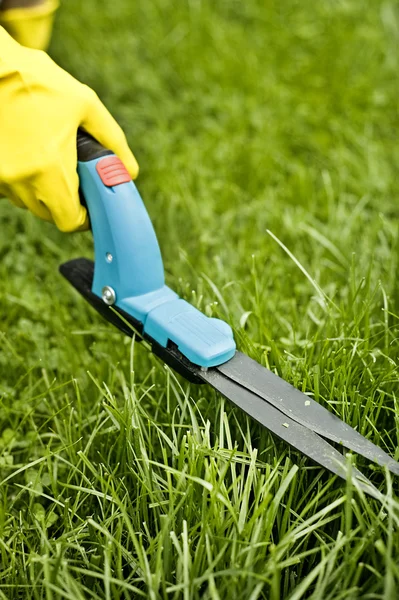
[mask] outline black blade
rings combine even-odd
[[[217,368],[220,373],[261,397],[276,408],[282,413],[305,427],[330,440],[341,444],[347,448],[383,466],[387,466],[392,473],[399,475],[399,464],[385,452],[325,408],[261,365],[238,351],[231,360]]]
[[[210,370],[201,372],[201,378],[262,425],[283,440],[328,470],[346,480],[347,476],[346,461],[342,454],[311,430],[284,414],[260,397],[215,369]],[[380,498],[380,494],[370,481],[358,470],[352,466],[352,474],[358,485],[367,493],[375,498]]]
[[[164,348],[142,332],[142,324],[120,309],[111,310],[103,301],[91,292],[94,268],[93,262],[86,259],[76,259],[64,264],[59,268],[62,274],[102,316],[126,334],[132,336],[134,327],[136,339],[145,338],[151,345],[151,350],[171,367],[193,383],[208,383],[232,401],[268,429],[315,461],[339,476],[346,478],[345,460],[342,455],[313,431],[313,426],[306,422],[301,423],[296,416],[290,412],[293,408],[282,410],[279,399],[294,393],[300,396],[302,401],[309,401],[308,397],[291,386],[254,361],[238,352],[232,360],[218,368],[204,371],[191,363],[172,345]],[[352,470],[360,486],[372,496],[377,497],[378,491],[357,469]],[[265,373],[275,379],[273,388],[273,379],[262,380]],[[279,388],[280,384],[287,386],[283,395]],[[323,409],[329,418],[334,415]],[[312,401],[318,408],[323,407]],[[377,448],[383,455],[387,455]]]

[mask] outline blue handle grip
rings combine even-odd
[[[143,295],[163,288],[165,284],[163,263],[159,246],[152,224],[143,202],[134,183],[130,181],[113,187],[107,187],[102,181],[96,169],[97,163],[104,158],[98,158],[90,161],[77,163],[81,186],[89,211],[94,239],[95,259],[95,271],[92,291],[101,297],[103,286],[109,286],[118,292],[118,298]]]
[[[163,263],[157,239],[151,221],[136,187],[118,159],[92,139],[84,135],[83,140],[84,149],[78,147],[79,153],[78,170],[81,188],[89,213],[94,237],[95,262],[92,292],[103,299],[108,304],[114,304],[142,323],[144,332],[162,346],[167,348],[172,342],[191,363],[205,368],[216,366],[225,362],[234,356],[236,348],[231,328],[224,321],[207,317],[180,297],[165,284]],[[124,171],[128,177],[118,182],[119,173]],[[107,180],[108,174],[112,168],[115,175]],[[96,145],[98,150],[92,151]]]

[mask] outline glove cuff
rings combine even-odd
[[[51,36],[54,14],[59,5],[59,0],[45,0],[42,4],[26,8],[13,8],[0,12],[0,25],[4,27],[13,38],[22,45],[28,47],[41,50],[46,50],[49,44]]]

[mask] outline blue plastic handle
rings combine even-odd
[[[153,226],[142,200],[135,185],[132,181],[112,187],[105,186],[98,174],[96,166],[104,158],[78,163],[80,182],[89,211],[94,239],[95,255],[95,273],[92,292],[101,295],[102,288],[105,284],[117,289],[120,297],[136,296],[149,293],[162,288],[165,284],[163,263],[159,246]]]
[[[164,347],[173,342],[183,355],[195,364],[206,368],[222,364],[234,356],[236,348],[231,327],[222,320],[207,317],[190,304],[183,300],[165,284],[163,263],[159,246],[151,221],[135,184],[131,181],[110,187],[104,184],[97,170],[97,164],[105,158],[101,157],[78,163],[78,171],[81,187],[89,212],[94,239],[95,265],[92,292],[100,297],[104,297],[104,289],[112,290],[115,304],[143,323],[144,332]]]

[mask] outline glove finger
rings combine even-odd
[[[58,166],[43,177],[38,190],[38,200],[46,206],[50,212],[53,220],[58,228],[64,232],[81,231],[89,229],[89,222],[86,208],[81,205],[78,190],[79,183],[76,171],[67,173],[62,166]]]
[[[66,149],[64,161],[60,160],[54,160],[53,165],[35,179],[35,189],[31,191],[28,202],[23,198],[29,209],[42,218],[46,218],[43,214],[48,211],[52,220],[61,231],[66,232],[87,230],[89,226],[87,211],[81,204],[78,191],[79,181],[76,169],[77,160],[76,139],[74,135]]]
[[[26,208],[26,207],[21,200],[21,199],[13,194],[7,185],[0,185],[0,199],[8,199],[11,203],[20,208]]]
[[[36,186],[31,179],[20,184],[14,184],[12,190],[9,190],[7,197],[12,203],[18,207],[27,209],[36,216],[47,221],[53,222],[51,213],[45,204],[37,200]]]
[[[89,221],[86,209],[81,205],[78,191],[79,181],[76,169],[77,160],[76,137],[74,134],[64,148],[63,158],[54,155],[52,164],[48,164],[43,172],[13,185],[11,189],[6,190],[7,196],[13,204],[29,209],[34,215],[44,220],[54,223],[61,231],[68,232],[89,229]]]
[[[6,194],[5,197],[7,197],[8,200],[17,207],[20,208],[24,208],[26,209],[27,207],[20,199],[16,197],[11,194]],[[0,194],[0,197],[2,197],[2,194]]]
[[[80,125],[106,148],[115,153],[122,161],[133,179],[137,177],[139,170],[138,164],[128,145],[126,138],[121,128],[103,104],[95,93],[90,90],[92,93],[87,112]]]
[[[48,173],[35,181],[35,185],[27,185],[25,181],[24,186],[19,186],[13,194],[8,194],[9,200],[15,205],[22,208],[26,208],[36,216],[43,220],[53,223],[63,232],[82,231],[89,229],[89,222],[86,209],[80,203],[79,196],[71,193],[71,188],[66,181],[64,171],[53,168],[50,174]]]

